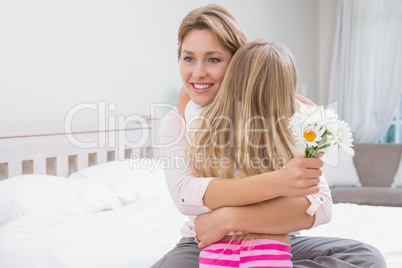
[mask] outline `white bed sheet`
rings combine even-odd
[[[388,268],[402,268],[402,246],[401,242],[402,236],[402,207],[370,206],[345,203],[333,204],[333,210],[332,219],[330,223],[308,230],[301,231],[301,235],[316,236],[324,236],[348,238],[353,239],[373,245],[382,253],[385,258]]]
[[[180,229],[187,218],[179,214],[174,204],[170,200],[170,195],[164,194],[157,198],[144,199],[121,208],[115,210],[93,214],[74,216],[59,215],[45,216],[26,216],[12,222],[0,229],[0,267],[5,268],[76,268],[89,267],[98,268],[149,267],[175,246],[181,237]]]
[[[26,216],[7,225],[0,230],[0,253],[1,267],[8,268],[23,268],[28,267],[39,268],[68,268],[95,267],[99,268],[124,267],[149,267],[157,260],[171,249],[180,240],[180,229],[186,218],[178,213],[168,194],[163,194],[157,199],[153,198],[145,199],[116,210],[94,214],[74,216],[57,215],[51,216]],[[362,206],[351,204],[335,204],[333,218],[331,223],[309,230],[302,231],[301,235],[322,236],[330,236],[356,239],[374,245],[383,253],[389,268],[402,268],[402,250],[400,245],[402,216],[402,208]]]

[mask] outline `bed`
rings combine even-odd
[[[63,268],[94,267],[98,268],[149,267],[174,246],[180,238],[180,229],[187,218],[179,213],[172,201],[164,180],[163,167],[165,163],[162,158],[158,158],[157,137],[158,121],[146,117],[139,126],[122,130],[84,131],[66,133],[49,133],[9,134],[0,136],[0,238],[0,268],[7,268]],[[402,235],[402,207],[395,207],[360,205],[349,203],[334,204],[333,217],[330,223],[313,229],[301,231],[302,235],[343,237],[357,239],[374,245],[384,254],[389,268],[402,268],[402,246],[398,243]]]

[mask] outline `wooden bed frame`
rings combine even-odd
[[[145,116],[143,122],[130,128],[123,129],[89,130],[65,132],[65,131],[26,133],[6,133],[0,134],[0,180],[24,174],[45,174],[64,177],[68,177],[71,173],[89,166],[99,164],[110,161],[128,158],[134,153],[142,157],[155,157],[157,154],[156,146],[158,138],[158,120]]]

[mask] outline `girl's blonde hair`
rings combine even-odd
[[[292,54],[282,45],[262,40],[256,40],[245,45],[237,51],[230,63],[220,89],[212,103],[205,108],[198,120],[194,122],[197,128],[187,152],[191,167],[197,176],[208,177],[233,178],[237,169],[240,177],[250,176],[280,169],[283,165],[300,153],[297,149],[294,137],[288,127],[288,121],[295,111],[296,107],[295,97],[297,80],[296,69]]]
[[[192,10],[183,20],[179,28],[178,35],[178,58],[180,61],[183,41],[188,32],[194,29],[201,30],[211,30],[214,35],[220,44],[233,55],[243,45],[247,42],[246,34],[232,14],[222,6],[215,4],[212,4]]]

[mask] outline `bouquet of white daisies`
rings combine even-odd
[[[311,158],[316,157],[319,151],[326,151],[339,148],[341,153],[345,156],[354,156],[354,152],[352,143],[353,141],[351,130],[346,122],[338,119],[338,116],[333,109],[326,109],[322,106],[318,107],[316,106],[312,107],[302,106],[290,119],[289,123],[294,135],[298,141],[298,142],[305,150],[305,158]]]

